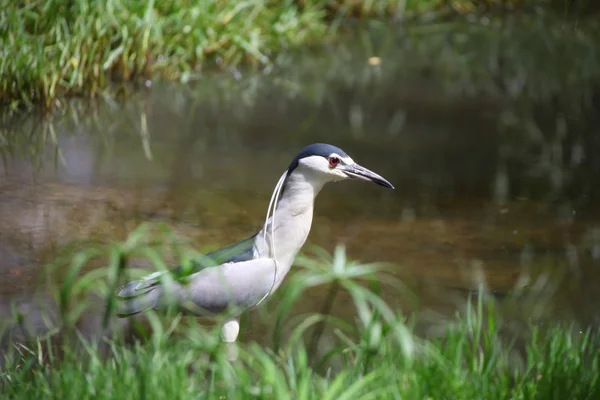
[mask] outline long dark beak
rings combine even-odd
[[[394,186],[388,181],[379,175],[355,163],[351,165],[343,165],[340,169],[347,175],[351,178],[364,180],[373,182],[379,185],[389,188],[394,189]]]

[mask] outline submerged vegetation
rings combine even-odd
[[[165,267],[160,255],[174,245],[183,258],[193,256],[162,230],[158,237],[148,236],[147,226],[142,226],[124,242],[103,246],[89,246],[66,259],[69,265],[57,295],[59,306],[58,318],[45,335],[32,337],[8,349],[0,373],[0,387],[7,398],[31,399],[62,398],[240,398],[351,399],[359,398],[434,399],[442,398],[465,399],[485,398],[496,399],[596,399],[600,394],[600,334],[591,330],[580,331],[561,326],[540,330],[532,326],[522,329],[518,337],[506,335],[506,327],[492,300],[483,292],[436,335],[425,338],[416,335],[410,319],[397,312],[378,295],[379,285],[398,285],[386,272],[386,265],[359,263],[347,260],[343,248],[338,248],[333,257],[322,252],[298,260],[299,271],[286,282],[270,315],[278,320],[266,347],[246,342],[237,344],[237,356],[232,357],[230,347],[220,341],[218,329],[201,326],[194,320],[148,313],[146,325],[136,322],[137,339],[127,338],[125,330],[118,329],[105,317],[93,337],[85,337],[77,330],[77,320],[88,312],[91,304],[82,301],[82,295],[91,296],[93,292],[108,300],[104,304],[104,317],[111,315],[114,286],[128,270],[123,268],[127,261],[142,256],[158,268]],[[305,291],[319,285],[330,285],[330,302],[337,294],[350,298],[348,306],[354,308],[355,324],[342,322],[327,313],[291,316],[291,310]],[[86,272],[89,262],[99,256],[107,267]],[[25,331],[23,316],[16,314],[14,323]]]
[[[18,1],[0,0],[0,25],[5,27],[0,34],[0,102],[15,107],[38,104],[50,107],[57,104],[56,100],[69,95],[92,96],[103,93],[111,83],[146,82],[158,77],[186,82],[197,78],[208,70],[227,68],[244,64],[266,69],[279,64],[277,57],[281,52],[335,40],[350,17],[363,17],[398,21],[427,12],[434,15],[416,25],[430,25],[435,30],[437,24],[447,21],[448,10],[457,15],[473,15],[484,10],[536,10],[530,6],[549,2],[524,0],[506,1],[437,0],[423,1],[412,0],[346,1],[291,0],[234,2],[219,0],[192,2],[181,0],[162,1],[132,0],[115,0],[104,2],[81,0],[66,2],[59,0],[22,0]],[[586,2],[565,0],[561,11],[581,10]],[[493,13],[484,25],[498,23],[505,17]],[[580,36],[583,23],[568,35]]]

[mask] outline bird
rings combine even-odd
[[[246,239],[205,255],[191,264],[177,267],[167,271],[159,271],[122,286],[117,292],[118,307],[117,315],[123,319],[150,309],[161,310],[174,306],[183,313],[203,317],[225,316],[225,321],[221,327],[221,341],[232,343],[237,340],[240,328],[238,319],[245,311],[255,308],[276,291],[292,267],[295,258],[307,239],[312,223],[315,198],[326,183],[352,179],[368,181],[387,188],[394,189],[393,185],[381,176],[358,164],[343,150],[330,144],[316,143],[307,146],[298,153],[278,180],[270,200],[263,229]]]

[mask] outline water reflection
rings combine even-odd
[[[291,71],[269,76],[250,76],[238,81],[231,79],[207,80],[192,88],[155,83],[151,92],[140,93],[123,104],[112,101],[74,102],[66,107],[63,115],[50,120],[39,117],[7,117],[3,135],[3,164],[0,185],[0,317],[10,315],[12,300],[24,311],[35,309],[33,293],[42,292],[43,265],[64,246],[78,239],[119,240],[142,221],[167,222],[181,236],[189,239],[203,251],[237,241],[260,229],[272,187],[295,153],[309,142],[328,142],[344,148],[356,161],[388,177],[398,190],[388,191],[356,182],[330,185],[318,196],[310,242],[330,250],[339,242],[347,244],[349,256],[366,261],[388,261],[397,264],[397,272],[416,292],[420,307],[441,314],[452,314],[478,282],[479,273],[500,299],[515,286],[527,291],[539,284],[541,294],[511,307],[517,317],[573,319],[585,324],[597,322],[595,287],[600,283],[600,218],[594,206],[599,194],[595,183],[600,163],[593,155],[598,148],[595,132],[600,126],[597,115],[584,113],[576,119],[565,118],[565,109],[544,105],[528,113],[518,113],[516,102],[504,107],[481,97],[453,97],[443,86],[415,91],[415,84],[393,78],[398,66],[384,62],[375,69],[366,62],[355,70],[355,81],[328,75],[321,77],[320,91],[301,94]],[[326,294],[318,291],[298,311],[317,311]],[[250,322],[246,337],[262,341],[267,325]],[[417,306],[411,299],[384,292],[386,298],[408,310]],[[337,300],[334,313],[352,318],[344,297]]]

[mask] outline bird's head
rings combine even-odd
[[[325,182],[349,179],[358,179],[372,182],[385,187],[394,189],[393,185],[381,176],[359,165],[347,154],[339,148],[328,144],[317,143],[308,146],[301,151],[293,160],[288,169],[288,173],[292,173],[297,168],[306,173],[314,174],[315,178],[321,179]]]

